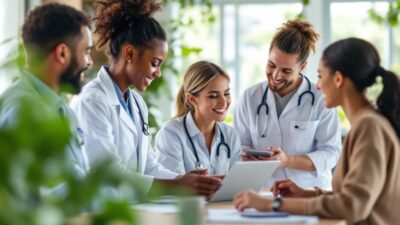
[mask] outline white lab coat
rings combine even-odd
[[[266,90],[267,82],[262,82],[254,86],[247,89],[241,97],[237,105],[234,116],[234,126],[239,134],[242,146],[247,146],[253,149],[260,150],[266,150],[267,147],[279,147],[289,155],[305,155],[309,157],[316,167],[316,171],[312,172],[288,168],[282,169],[277,169],[271,178],[267,182],[266,186],[271,186],[275,180],[287,179],[291,179],[303,188],[312,188],[316,186],[325,189],[332,189],[331,182],[332,178],[331,171],[337,163],[341,152],[340,123],[338,118],[336,109],[327,109],[324,104],[321,93],[317,91],[316,86],[311,82],[311,90],[315,96],[314,110],[307,130],[296,129],[295,126],[300,126],[305,127],[311,112],[311,99],[310,95],[305,95],[302,99],[300,107],[297,106],[299,96],[303,91],[308,90],[308,85],[305,79],[301,84],[284,109],[279,118],[277,116],[275,99],[273,93],[270,88],[268,91],[267,103],[269,107],[268,125],[266,131],[266,137],[262,138],[257,136],[256,125],[256,116],[257,108],[261,102],[264,91]],[[261,133],[266,116],[265,111],[265,107],[262,107],[259,118],[260,122],[259,128]]]
[[[199,160],[208,171],[209,175],[225,175],[235,162],[241,160],[241,147],[239,137],[238,135],[232,127],[224,123],[218,123],[224,137],[224,142],[230,147],[230,157],[228,160],[228,149],[225,145],[220,145],[219,156],[217,156],[217,152],[218,146],[221,142],[221,133],[219,129],[215,126],[215,133],[211,147],[211,154],[206,146],[204,136],[195,124],[191,113],[188,113],[186,117],[186,125],[189,135],[192,140],[196,150]],[[184,174],[192,170],[196,169],[196,162],[197,162],[193,148],[183,125],[183,116],[169,121],[160,129],[156,136],[156,149],[159,154],[158,161],[166,168],[180,174]]]
[[[145,185],[148,189],[152,186],[153,177],[171,179],[179,175],[164,168],[157,162],[156,157],[151,148],[150,137],[143,134],[142,129],[142,124],[139,114],[139,110],[134,101],[137,100],[143,117],[146,122],[148,121],[148,109],[142,97],[133,90],[130,90],[130,104],[133,114],[134,122],[120,103],[112,79],[103,65],[96,78],[85,85],[81,93],[72,100],[71,107],[75,113],[82,128],[84,133],[85,144],[87,149],[89,164],[92,166],[110,157],[114,159],[118,167],[125,172],[133,172],[137,171],[143,175]]]

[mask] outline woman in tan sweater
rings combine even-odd
[[[400,145],[399,141],[400,131],[400,82],[398,77],[393,73],[382,68],[377,50],[369,42],[356,38],[350,38],[333,43],[325,49],[318,69],[319,77],[318,87],[324,93],[325,103],[328,108],[342,106],[352,126],[343,146],[343,153],[335,171],[333,179],[333,191],[329,192],[316,188],[312,190],[303,190],[290,180],[279,181],[274,184],[273,191],[276,197],[272,198],[263,197],[250,190],[239,193],[234,198],[235,207],[240,211],[252,207],[262,211],[283,211],[295,214],[317,215],[322,217],[344,219],[350,224],[398,224],[400,220],[400,214],[398,210],[400,206]],[[374,84],[377,76],[382,76],[383,89],[377,101],[377,110],[370,104],[365,95],[366,88]]]

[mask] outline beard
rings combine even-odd
[[[67,92],[73,94],[77,94],[81,91],[83,84],[81,79],[81,75],[84,71],[88,69],[88,67],[79,67],[79,66],[76,55],[74,54],[71,59],[71,63],[70,64],[67,68],[62,74],[60,79],[61,85],[61,91],[63,92]]]
[[[277,86],[273,85],[271,80],[268,80],[268,85],[271,90],[272,91],[278,93],[282,92],[283,91],[292,85],[295,82],[292,80],[288,80],[284,81],[279,85]],[[272,79],[271,77],[270,79]]]

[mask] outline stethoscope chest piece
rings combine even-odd
[[[195,164],[195,168],[198,169],[205,169],[205,168],[202,162],[196,162]]]

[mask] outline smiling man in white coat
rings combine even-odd
[[[266,69],[267,82],[264,81],[251,87],[246,90],[237,105],[234,116],[234,127],[238,130],[244,153],[248,148],[263,151],[273,151],[273,157],[244,157],[245,160],[281,160],[281,165],[267,182],[267,186],[272,187],[274,181],[290,179],[304,188],[310,188],[317,187],[331,190],[331,171],[337,163],[341,151],[340,134],[340,125],[337,114],[337,109],[325,109],[323,97],[317,90],[316,86],[305,76],[301,74],[305,69],[310,51],[314,49],[319,36],[308,22],[297,20],[292,20],[284,24],[276,33],[271,44]]]

